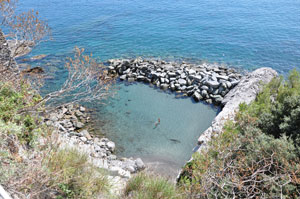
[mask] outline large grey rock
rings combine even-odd
[[[167,84],[161,84],[160,88],[161,86],[161,89],[166,90],[168,89],[169,85]]]
[[[227,120],[231,120],[234,118],[235,114],[238,110],[241,103],[245,103],[248,104],[254,100],[259,92],[261,91],[262,87],[261,83],[269,83],[272,79],[278,75],[277,72],[270,68],[260,68],[256,70],[241,78],[239,83],[234,89],[230,90],[221,102],[224,106],[221,112],[217,115],[212,124],[206,131],[202,133],[198,140],[198,143],[200,146],[198,150],[199,151],[206,147],[208,142],[211,140],[212,136],[216,136],[221,133],[225,123]]]
[[[89,140],[93,139],[92,138],[88,131],[86,130],[84,130],[80,132],[81,135],[85,137]]]
[[[128,78],[128,82],[134,82],[136,80],[133,78]]]
[[[193,95],[194,100],[196,101],[200,101],[202,98],[201,94],[199,92],[195,91]]]
[[[74,121],[74,126],[78,129],[80,129],[84,127],[84,124],[82,122],[76,121],[75,123]]]
[[[178,82],[180,85],[186,85],[187,81],[186,83],[186,80],[182,79],[179,79]]]
[[[196,73],[197,72],[193,69],[189,69],[191,70],[188,70],[189,75],[195,75]]]
[[[170,72],[168,73],[169,77],[176,77],[176,73],[174,72]]]
[[[115,143],[111,141],[110,141],[106,143],[108,149],[112,152],[114,152],[115,148]]]
[[[217,81],[207,81],[207,85],[213,88],[218,88],[220,83]]]
[[[120,78],[120,80],[126,80],[127,75],[126,77],[126,75],[122,75],[118,78]]]
[[[145,167],[145,165],[143,161],[139,158],[138,157],[135,161],[136,166],[138,170],[143,170]]]

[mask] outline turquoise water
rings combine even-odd
[[[71,55],[74,46],[84,47],[89,52],[93,52],[94,56],[102,60],[106,60],[111,58],[153,57],[169,60],[185,60],[191,62],[198,62],[203,61],[220,63],[238,68],[251,70],[263,66],[272,67],[280,73],[285,74],[294,67],[300,69],[300,0],[213,0],[206,1],[196,0],[181,1],[169,0],[71,0],[23,0],[19,2],[19,10],[37,9],[44,19],[47,19],[53,33],[53,41],[40,44],[29,56],[43,54],[49,55],[44,60],[30,63],[34,65],[42,65],[50,74],[43,92],[48,92],[60,86],[66,74],[63,68],[64,58]],[[101,128],[116,142],[119,149],[118,153],[125,155],[142,156],[151,162],[163,159],[169,165],[173,165],[177,168],[184,160],[188,159],[196,140],[199,135],[209,124],[215,115],[217,110],[203,104],[195,104],[189,99],[176,99],[174,94],[169,95],[144,85],[136,85],[126,86],[121,84],[116,98],[104,107],[98,106],[99,112],[99,119],[107,121]],[[152,128],[158,118],[162,120],[156,129]]]
[[[172,93],[168,93],[141,83],[131,84],[120,83],[115,98],[107,105],[99,108],[98,117],[102,120],[100,128],[108,135],[108,137],[116,142],[118,147],[118,154],[129,157],[141,157],[147,163],[155,164],[157,166],[162,166],[159,164],[168,164],[169,173],[177,170],[183,166],[185,161],[189,160],[192,154],[192,149],[197,145],[197,139],[201,133],[210,126],[212,120],[216,115],[217,109],[210,106],[199,103],[195,103],[189,98],[178,98]],[[160,121],[158,125],[158,118]]]

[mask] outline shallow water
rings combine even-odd
[[[217,108],[201,103],[194,103],[190,97],[179,98],[173,93],[168,93],[141,83],[131,84],[121,83],[114,99],[109,102],[111,103],[99,109],[99,118],[107,122],[100,122],[105,125],[100,127],[108,137],[116,142],[118,150],[117,153],[122,156],[129,157],[140,157],[147,163],[161,168],[168,165],[168,173],[172,174],[183,166],[185,162],[192,156],[192,149],[196,146],[198,137],[211,123],[217,112]],[[160,118],[160,123],[157,122]]]

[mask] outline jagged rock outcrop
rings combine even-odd
[[[11,57],[11,51],[8,44],[7,40],[5,38],[3,33],[1,29],[0,30],[0,79],[1,81],[12,80],[18,73],[18,71],[16,63],[14,59],[14,58]]]
[[[238,109],[240,104],[244,103],[248,104],[254,100],[259,92],[260,92],[262,88],[262,84],[269,83],[272,79],[278,75],[276,71],[270,68],[260,68],[241,78],[240,83],[227,94],[222,101],[222,103],[224,106],[222,110],[216,117],[209,128],[199,137],[198,142],[199,146],[198,151],[204,149],[211,137],[213,136],[217,136],[222,130],[226,121],[234,118],[235,114]]]

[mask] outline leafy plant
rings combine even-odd
[[[131,179],[128,182],[124,192],[125,197],[135,199],[172,199],[181,198],[180,194],[177,191],[175,187],[172,183],[165,179],[161,177],[143,173],[139,173]]]
[[[192,161],[184,168],[184,175],[180,182],[180,188],[188,197],[197,198],[279,198],[297,198],[300,194],[300,163],[299,154],[300,150],[298,137],[300,127],[299,116],[300,103],[299,99],[300,91],[300,74],[294,69],[286,82],[282,77],[273,79],[269,84],[265,85],[264,89],[257,97],[255,101],[249,105],[243,104],[240,105],[240,110],[236,116],[235,121],[228,121],[222,133],[217,137],[212,139],[207,150],[200,153],[195,154]]]

